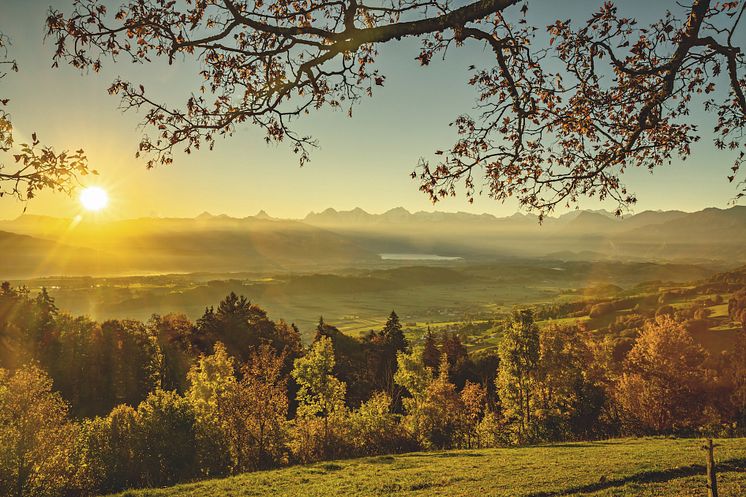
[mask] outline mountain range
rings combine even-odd
[[[434,254],[476,260],[505,257],[537,257],[580,260],[603,259],[738,263],[746,262],[746,206],[735,206],[728,209],[710,208],[690,213],[679,211],[647,211],[619,218],[606,211],[577,210],[557,217],[548,217],[540,224],[535,215],[518,213],[507,217],[459,212],[410,212],[400,206],[380,214],[371,214],[359,208],[347,211],[330,209],[295,220],[273,218],[264,211],[244,218],[203,213],[194,218],[145,218],[111,221],[81,218],[72,220],[45,216],[24,215],[12,220],[0,221],[0,249],[4,255],[0,278],[13,278],[50,275],[91,275],[210,271],[317,271],[323,269],[381,264],[380,254]]]
[[[540,225],[536,216],[520,213],[500,218],[487,214],[428,212],[410,213],[400,207],[381,214],[369,214],[361,209],[340,212],[330,209],[306,216],[305,223],[344,235],[365,246],[374,247],[378,252],[415,250],[448,255],[489,257],[496,254],[516,256],[553,256],[560,252],[566,257],[586,257],[590,252],[600,258],[614,258],[644,260],[715,260],[725,262],[746,260],[746,206],[735,206],[728,209],[710,208],[691,213],[680,211],[646,211],[633,215],[618,217],[606,211],[577,210],[557,217],[546,217]]]

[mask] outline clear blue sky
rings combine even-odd
[[[125,217],[154,215],[171,216],[193,216],[205,210],[242,217],[263,209],[279,217],[302,217],[310,210],[362,208],[370,212],[381,212],[400,205],[410,210],[459,210],[507,215],[516,211],[516,203],[500,204],[484,196],[470,206],[463,196],[432,206],[409,175],[419,158],[453,143],[454,135],[448,124],[458,114],[472,110],[474,92],[466,83],[468,65],[491,58],[477,43],[450,51],[446,62],[436,61],[424,69],[414,60],[418,52],[416,40],[405,41],[381,46],[377,65],[387,77],[385,86],[355,109],[351,120],[342,112],[325,111],[299,121],[297,128],[318,138],[322,147],[313,152],[311,162],[301,169],[287,146],[266,146],[261,131],[246,126],[229,140],[219,140],[214,151],[201,151],[190,156],[177,155],[174,166],[147,171],[142,161],[133,158],[140,135],[137,128],[141,115],[120,113],[117,98],[108,95],[106,89],[116,75],[145,84],[151,92],[184,101],[197,84],[194,66],[133,66],[127,62],[106,65],[100,74],[82,75],[71,67],[51,68],[52,47],[43,43],[43,23],[50,0],[2,0],[0,7],[0,29],[13,41],[12,52],[21,69],[0,82],[0,94],[11,99],[10,108],[19,140],[36,131],[42,140],[59,148],[84,148],[101,176],[92,181],[110,190],[113,214]],[[656,209],[696,210],[709,206],[726,207],[737,191],[726,179],[732,156],[715,151],[706,134],[688,161],[658,170],[653,176],[644,171],[633,171],[624,178],[640,200],[635,210]],[[529,13],[544,26],[556,18],[584,18],[602,2],[598,0],[564,2],[532,0]],[[77,201],[58,194],[44,194],[27,205],[28,213],[68,215],[78,211]],[[622,12],[644,21],[674,2],[619,1]],[[4,198],[0,202],[0,219],[19,216],[24,206]],[[68,0],[52,2],[61,10],[70,9]],[[591,200],[582,207],[597,208],[605,206]],[[701,113],[692,118],[710,124]],[[741,29],[741,46],[746,35]]]

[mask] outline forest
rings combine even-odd
[[[393,310],[384,326],[355,338],[320,318],[310,342],[305,345],[295,324],[272,320],[262,308],[234,292],[210,307],[195,322],[180,314],[153,315],[149,320],[95,320],[61,311],[46,288],[35,294],[5,282],[0,289],[0,486],[3,495],[98,495],[125,489],[162,486],[301,463],[421,450],[502,447],[561,441],[597,440],[623,436],[658,435],[735,437],[746,433],[746,273],[742,268],[664,293],[602,299],[582,298],[577,301],[515,308],[484,325],[464,323],[413,335]],[[741,327],[731,332],[727,348],[713,348],[699,338],[714,310],[727,307],[727,319]],[[469,332],[497,329],[501,339],[494,347],[467,346]],[[581,316],[597,319],[620,309],[630,309],[601,328],[590,328]],[[685,295],[685,304],[672,302]]]
[[[281,0],[70,0],[55,3],[1,0],[0,10],[0,184],[0,210],[0,302],[0,497],[154,496],[363,495],[604,496],[717,495],[718,467],[724,494],[743,495],[746,470],[746,207],[737,205],[746,195],[746,1],[734,0],[541,2],[534,0]],[[407,195],[397,185],[408,177],[419,194]],[[284,157],[256,145],[283,145]]]

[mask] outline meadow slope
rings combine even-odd
[[[161,489],[150,489],[122,492],[118,497],[196,497],[305,496],[309,497],[393,495],[440,496],[546,497],[553,496],[706,496],[702,441],[694,439],[643,438],[581,443],[566,443],[532,447],[417,453],[328,462],[246,474],[224,479],[211,480]],[[746,496],[746,438],[717,440],[716,459],[719,466],[718,484],[721,496]]]

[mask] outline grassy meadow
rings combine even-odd
[[[316,497],[341,496],[357,497],[385,495],[514,497],[585,496],[706,496],[705,455],[699,439],[640,438],[578,443],[566,443],[531,447],[415,453],[328,462],[246,474],[224,479],[211,480],[161,489],[150,489],[122,492],[118,497],[233,497],[294,496]],[[746,496],[746,439],[717,439],[716,460],[719,468],[718,481],[721,496]]]

